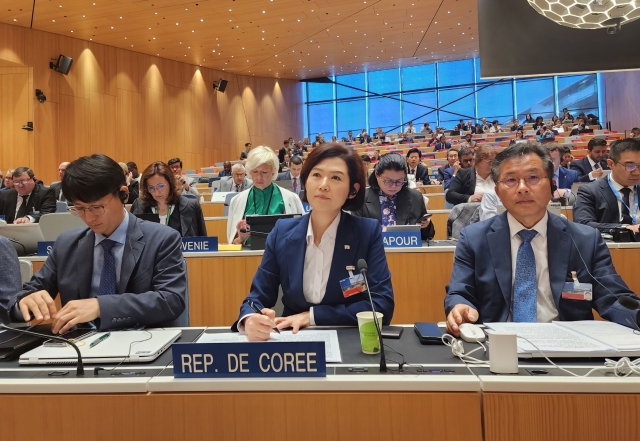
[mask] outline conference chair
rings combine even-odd
[[[447,222],[447,238],[459,239],[461,229],[471,224],[479,221],[480,211],[480,202],[474,202],[472,203],[465,203],[456,205],[449,214]]]
[[[76,228],[83,228],[87,226],[81,218],[68,212],[62,213],[57,212],[48,214],[42,215],[39,223],[42,234],[45,241],[55,241],[59,235],[66,231]]]
[[[19,259],[21,278],[22,283],[24,284],[31,280],[31,279],[33,275],[33,266],[31,261],[22,259]]]
[[[67,213],[68,209],[68,203],[65,201],[57,201],[56,204],[56,213]]]
[[[234,197],[238,195],[239,194],[235,192],[231,192],[226,194],[224,204],[224,216],[228,216],[229,206],[231,201]]]
[[[190,199],[198,199],[195,195],[188,193],[183,193],[182,196],[183,196]]]

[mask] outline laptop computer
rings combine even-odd
[[[108,338],[104,339],[98,344],[91,347],[91,343],[108,333],[99,332],[76,342],[81,353],[84,363],[119,363],[123,362],[134,363],[150,362],[156,359],[178,339],[183,331],[179,329],[167,329],[169,330],[137,331],[117,331],[111,332]],[[71,346],[57,347],[45,346],[43,345],[21,355],[18,364],[27,365],[60,364],[76,364],[77,354]]]
[[[266,245],[266,241],[268,234],[272,231],[275,226],[275,223],[280,219],[290,218],[300,216],[296,214],[282,214],[278,215],[252,215],[246,216],[246,221],[250,227],[251,247],[252,250],[264,250]]]
[[[274,181],[275,184],[282,188],[284,188],[290,191],[292,191],[292,181],[288,179],[286,180],[278,180]]]
[[[0,236],[3,236],[11,240],[19,256],[22,256],[37,253],[38,243],[45,241],[39,223],[31,223],[29,224],[14,224],[0,225]]]

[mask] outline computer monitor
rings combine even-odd
[[[11,240],[19,256],[29,255],[37,253],[38,246],[38,242],[44,242],[44,238],[42,232],[38,223],[31,223],[29,224],[14,224],[0,225],[0,236],[3,236]]]
[[[264,250],[265,248],[267,236],[273,229],[276,223],[279,219],[283,219],[296,217],[300,215],[288,214],[281,214],[279,215],[251,215],[246,217],[246,221],[250,228],[251,248],[253,250]]]

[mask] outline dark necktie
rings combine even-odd
[[[103,247],[104,253],[104,258],[99,287],[98,296],[116,294],[116,268],[115,259],[112,252],[113,247],[118,243],[109,239],[105,239],[99,244]]]
[[[293,187],[293,192],[297,193],[297,179],[295,176],[293,179],[293,184],[292,189]]]
[[[27,216],[28,212],[28,203],[29,195],[25,195],[27,196],[21,196],[23,200],[21,205],[16,216],[16,220],[17,219]]]
[[[631,224],[632,220],[629,209],[630,205],[630,197],[631,189],[626,187],[625,187],[620,190],[622,194],[622,199],[623,203],[621,207],[622,221],[623,224]]]
[[[236,192],[238,192],[238,194],[241,190],[240,191],[241,185],[237,184],[239,185],[236,185]]]
[[[515,278],[514,282],[513,309],[513,322],[537,322],[537,282],[535,261],[535,257],[531,243],[533,239],[538,233],[534,230],[522,230],[517,234],[522,238],[522,242],[517,252]]]

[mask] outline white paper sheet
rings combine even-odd
[[[557,325],[584,335],[614,348],[618,351],[640,351],[640,334],[634,333],[632,328],[626,327],[616,323],[606,321],[592,320],[587,321],[563,322],[553,322]]]
[[[578,352],[582,353],[595,352],[614,352],[614,349],[608,346],[579,333],[556,325],[552,323],[485,323],[489,328],[499,332],[512,332],[531,341],[536,347],[521,338],[517,339],[518,353],[536,353],[540,351],[550,354],[557,353],[563,353]]]
[[[282,334],[272,333],[268,342],[278,341],[283,342],[297,342],[320,341],[325,343],[326,363],[341,363],[342,359],[336,330],[302,330],[293,335],[292,331],[281,331]],[[235,333],[205,333],[197,340],[197,343],[229,343],[248,342],[248,338],[245,334]]]

